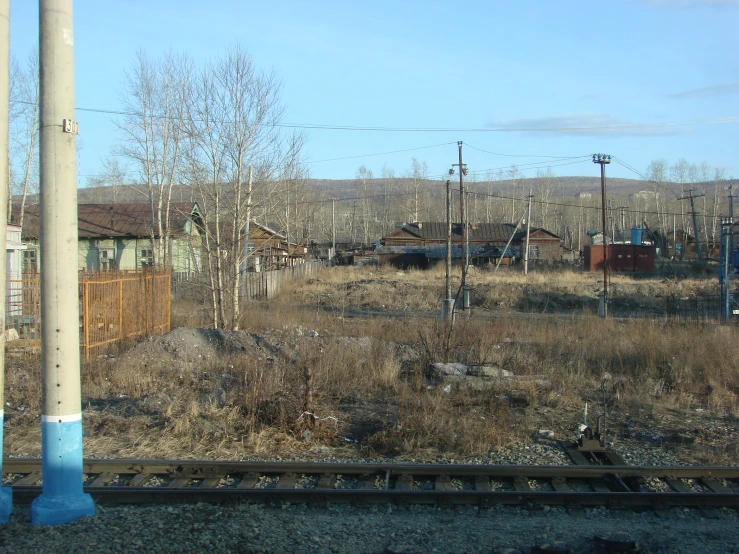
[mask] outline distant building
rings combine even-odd
[[[653,191],[644,190],[629,194],[629,201],[636,201],[640,200],[645,201],[649,201],[657,199],[659,197],[659,193]]]
[[[154,266],[154,254],[152,248],[152,237],[158,238],[157,233],[153,232],[150,207],[148,203],[131,203],[127,204],[78,204],[78,255],[77,268],[89,271],[136,270]],[[166,265],[176,272],[197,272],[200,268],[200,237],[201,219],[199,207],[196,202],[179,202],[170,204],[170,242],[168,258],[162,265]],[[40,257],[39,243],[40,235],[40,205],[34,204],[25,207],[22,235],[26,247],[23,256],[23,273],[33,273],[41,271],[43,261]],[[13,215],[19,212],[13,209]]]
[[[381,263],[402,266],[428,267],[430,263],[444,259],[446,255],[447,224],[440,222],[417,222],[403,225],[383,238],[380,246],[375,251],[378,255]],[[522,249],[525,248],[526,231],[511,224],[487,223],[470,223],[469,228],[469,236],[465,242],[469,242],[471,262],[476,265],[487,263],[512,263],[522,259]],[[531,228],[529,240],[529,259],[532,263],[541,262],[557,262],[561,260],[561,238],[541,228]],[[461,259],[463,255],[462,225],[455,222],[452,226],[452,258]]]

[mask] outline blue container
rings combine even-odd
[[[631,233],[631,245],[642,245],[643,236],[645,229],[641,228],[632,228]]]

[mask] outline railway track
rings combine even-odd
[[[206,461],[180,461],[89,459],[84,461],[85,489],[98,503],[108,505],[201,502],[251,502],[278,505],[285,503],[327,504],[350,503],[361,505],[384,503],[453,505],[463,504],[490,505],[564,506],[574,509],[590,506],[669,508],[677,505],[702,508],[739,507],[739,467],[639,467],[619,465],[532,466],[297,463]],[[3,485],[12,487],[14,503],[29,503],[41,493],[41,463],[39,459],[6,459],[3,463]]]

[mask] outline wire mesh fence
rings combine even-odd
[[[102,352],[108,345],[136,337],[163,334],[170,330],[171,307],[170,287],[170,272],[163,270],[150,270],[143,272],[111,272],[89,273],[81,271],[79,275],[80,329],[80,341],[81,353],[87,359]],[[19,280],[7,280],[5,343],[11,348],[39,349],[41,345],[41,283],[39,274],[26,274]]]

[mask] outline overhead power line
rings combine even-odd
[[[465,141],[465,145],[475,150],[496,156],[509,157],[539,158],[566,159],[570,159],[579,158],[583,156],[559,156],[541,155],[519,154],[508,154],[492,152],[473,146],[466,142]]]
[[[463,128],[447,128],[433,127],[429,128],[415,127],[369,126],[307,123],[274,123],[268,125],[272,127],[325,130],[388,132],[464,132],[487,133],[539,132],[610,130],[623,130],[672,127],[679,126],[694,125],[735,123],[739,122],[739,116],[726,116],[712,119],[656,123],[642,123],[618,125],[543,127],[500,127],[478,128],[473,127]],[[144,114],[119,110],[78,107],[75,110],[91,113],[138,117]],[[180,119],[174,116],[151,114],[145,114],[151,119]],[[225,120],[213,120],[223,123],[233,123],[233,121]],[[23,104],[34,104],[30,102],[18,101]]]
[[[308,164],[312,164],[353,159],[377,156],[401,153],[444,146],[455,144],[455,142],[449,142],[433,145],[425,146],[406,149],[377,153],[350,156],[306,162]]]

